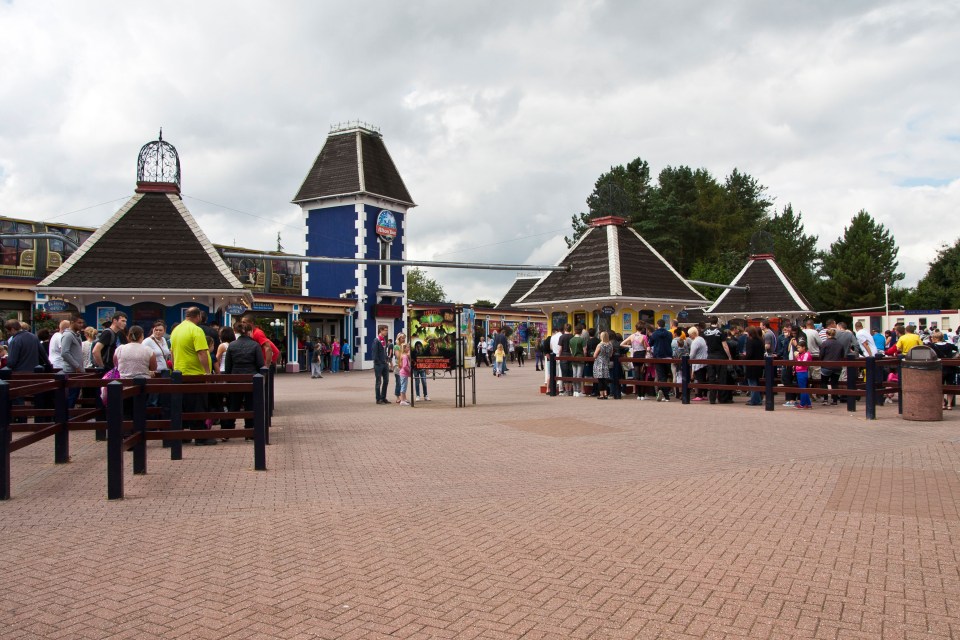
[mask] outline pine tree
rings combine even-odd
[[[898,248],[892,235],[883,225],[876,222],[864,209],[853,217],[849,226],[844,229],[843,235],[832,244],[823,259],[823,271],[825,278],[822,284],[821,293],[824,304],[831,309],[862,308],[882,305],[884,301],[884,282],[892,285],[904,278],[904,274],[898,272]]]
[[[791,204],[787,204],[780,213],[767,220],[763,229],[773,237],[773,252],[777,263],[797,288],[815,308],[819,308],[819,281],[822,262],[822,254],[816,247],[818,236],[805,234],[801,213],[795,213]]]

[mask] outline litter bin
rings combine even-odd
[[[906,420],[925,421],[939,421],[943,419],[942,398],[942,364],[934,350],[924,346],[917,346],[910,350],[901,362],[902,418]]]

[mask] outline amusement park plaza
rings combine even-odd
[[[0,636],[6,640],[48,638],[960,638],[960,412],[948,412],[940,422],[909,422],[899,418],[896,403],[878,407],[875,421],[840,405],[804,412],[746,407],[742,398],[727,406],[556,397],[538,392],[544,376],[529,363],[497,379],[484,366],[466,386],[467,406],[456,408],[454,379],[440,375],[428,379],[430,402],[396,406],[391,375],[388,405],[374,403],[374,372],[360,369],[314,379],[305,373],[277,375],[266,471],[254,471],[250,443],[237,438],[213,447],[184,447],[183,460],[171,461],[158,442],[149,442],[150,473],[136,476],[124,465],[125,500],[106,500],[106,445],[88,432],[71,433],[71,463],[54,466],[51,438],[13,454],[11,500],[0,501],[0,529],[5,549],[0,577]]]

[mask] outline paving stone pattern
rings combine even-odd
[[[942,423],[901,422],[894,407],[883,407],[874,423],[840,408],[765,411],[742,404],[730,406],[543,397],[537,392],[543,375],[529,366],[496,380],[483,368],[477,380],[478,405],[456,410],[451,379],[430,382],[431,401],[412,408],[374,405],[372,372],[349,372],[312,380],[306,374],[278,376],[277,410],[266,472],[254,472],[251,445],[238,440],[212,447],[184,447],[184,461],[174,462],[151,442],[148,476],[133,476],[127,460],[124,501],[106,501],[105,447],[86,432],[73,435],[71,464],[55,467],[49,441],[13,455],[13,499],[0,505],[0,638],[654,638],[960,638],[960,412],[947,413]]]

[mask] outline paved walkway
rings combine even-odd
[[[268,472],[254,472],[250,445],[236,440],[213,447],[184,447],[184,460],[174,463],[152,442],[148,476],[126,475],[126,500],[106,501],[104,445],[85,433],[73,436],[71,465],[54,467],[51,441],[14,454],[13,500],[0,504],[0,638],[19,638],[742,638],[960,638],[960,411],[948,413],[943,423],[907,423],[896,417],[896,408],[883,408],[875,423],[837,408],[767,413],[741,404],[730,406],[542,397],[536,392],[541,375],[528,366],[496,380],[483,368],[477,382],[478,406],[454,409],[452,380],[430,382],[431,401],[413,408],[374,405],[371,372],[353,372],[312,380],[305,374],[280,376]]]

